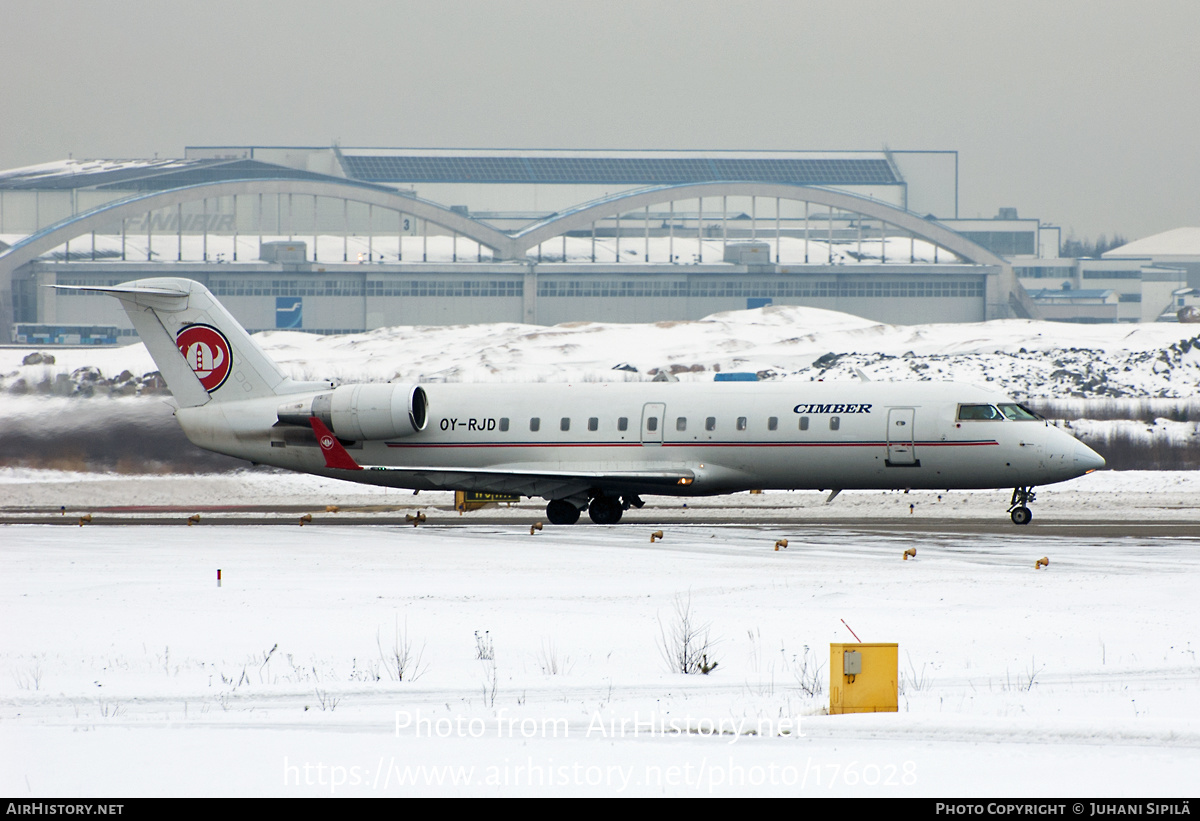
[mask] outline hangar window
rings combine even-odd
[[[626,431],[628,428],[628,417],[619,417],[617,424],[618,431]]]
[[[807,431],[809,428],[809,416],[802,416],[799,420],[799,429],[802,431]]]
[[[507,432],[509,429],[509,419],[506,417],[499,419],[499,430],[502,432]]]
[[[539,431],[540,427],[540,418],[536,417],[530,419],[530,431],[535,432]]]
[[[598,431],[598,417],[591,417],[588,421],[588,431]]]
[[[958,420],[963,421],[974,421],[999,420],[1003,418],[999,410],[991,404],[960,404],[958,414]]]
[[[677,431],[686,431],[687,425],[687,421],[686,417],[677,417],[676,423],[676,427]]]
[[[737,417],[736,428],[739,431],[745,431],[747,428],[747,417]]]
[[[705,424],[705,430],[710,432],[716,429],[716,417],[707,417]]]
[[[768,430],[773,431],[778,429],[778,417],[768,417]]]
[[[560,421],[560,430],[565,432],[570,430],[570,417],[563,417]]]
[[[835,431],[840,429],[840,417],[836,416],[831,416],[829,425],[831,430]]]

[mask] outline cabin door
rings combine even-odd
[[[656,445],[661,447],[663,440],[663,425],[665,414],[665,403],[648,403],[644,405],[641,424],[641,441],[644,446]]]
[[[887,466],[915,466],[919,464],[915,453],[914,426],[915,408],[889,408],[887,420],[887,451],[886,462]]]

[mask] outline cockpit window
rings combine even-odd
[[[1027,407],[1017,403],[1005,403],[998,406],[1007,419],[1017,421],[1041,421],[1041,417]]]
[[[962,421],[991,420],[999,420],[1003,418],[1001,413],[995,406],[988,404],[963,404],[959,406],[958,419]]]

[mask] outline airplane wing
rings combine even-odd
[[[449,469],[438,467],[369,467],[364,470],[384,472],[444,489],[471,490],[557,498],[584,492],[592,488],[601,488],[610,493],[633,492],[646,492],[653,488],[664,488],[691,484],[696,475],[690,469],[647,471],[558,471],[494,468],[484,469]]]
[[[452,469],[438,466],[409,466],[399,467],[359,465],[320,419],[310,416],[310,422],[324,456],[327,468],[339,470],[382,472],[397,480],[396,484],[458,490],[471,490],[557,498],[584,492],[593,487],[601,487],[611,492],[643,492],[649,489],[692,484],[696,474],[688,468],[650,470],[574,471],[495,467],[491,468]]]

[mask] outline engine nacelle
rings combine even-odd
[[[428,400],[425,391],[417,385],[387,383],[347,385],[305,400],[281,405],[278,410],[278,418],[281,423],[308,426],[310,417],[316,416],[338,437],[351,440],[374,440],[396,438],[411,435],[424,429],[428,418]]]

